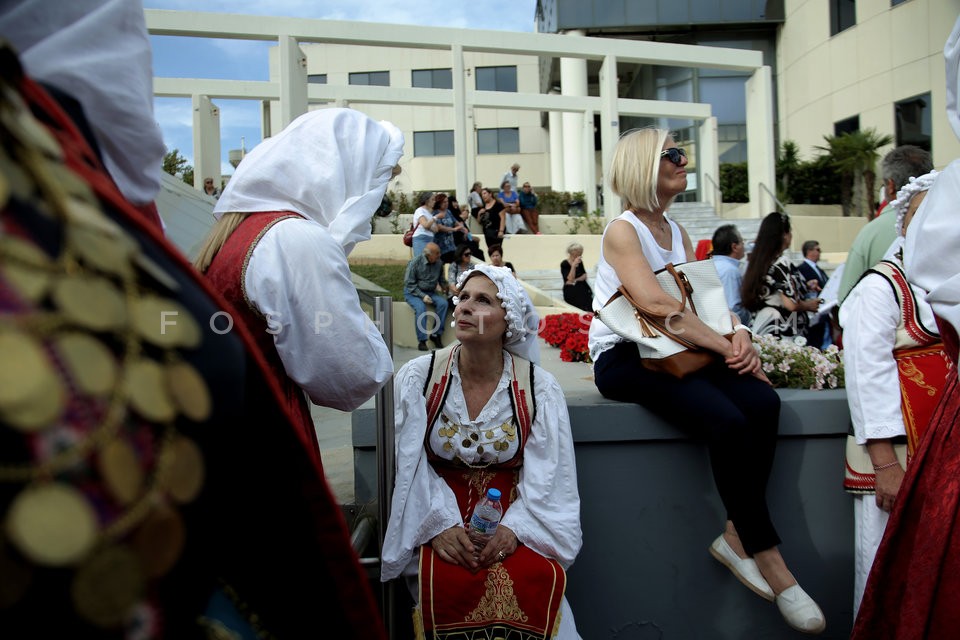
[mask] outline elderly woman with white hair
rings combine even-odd
[[[938,173],[934,170],[926,175],[910,179],[891,204],[897,209],[895,251],[889,259],[883,260],[866,272],[852,290],[840,308],[839,319],[844,331],[844,365],[847,394],[854,434],[848,443],[845,470],[845,489],[854,494],[855,538],[854,614],[858,611],[866,581],[905,473],[910,454],[915,452],[943,389],[947,368],[947,360],[931,307],[925,300],[926,291],[908,283],[903,268],[903,237]]]
[[[567,257],[561,263],[560,268],[563,281],[563,297],[565,302],[586,312],[592,312],[593,293],[587,281],[587,272],[582,263],[583,245],[574,241],[567,246]]]
[[[397,472],[390,519],[383,546],[382,581],[406,576],[420,604],[415,610],[415,625],[428,638],[437,630],[459,631],[465,634],[495,629],[502,633],[520,630],[540,637],[579,639],[571,610],[564,597],[565,573],[581,548],[579,500],[572,435],[563,392],[553,375],[528,360],[537,335],[526,327],[536,324],[535,314],[515,277],[505,268],[481,264],[461,275],[454,324],[459,343],[407,362],[396,376]],[[503,518],[491,538],[478,540],[465,526],[477,503],[493,487],[502,492]],[[498,606],[485,606],[490,586],[506,597]]]

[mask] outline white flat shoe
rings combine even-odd
[[[789,626],[798,631],[810,634],[818,634],[824,631],[826,624],[823,612],[815,602],[797,583],[777,595],[775,601],[782,615]]]
[[[762,575],[755,561],[751,558],[744,559],[739,557],[732,549],[721,534],[711,545],[709,550],[712,556],[724,565],[746,586],[758,595],[771,602],[775,600],[774,592]]]

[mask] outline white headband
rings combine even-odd
[[[908,181],[896,194],[896,199],[891,202],[890,206],[895,207],[897,215],[895,226],[897,236],[902,235],[903,222],[911,201],[915,195],[930,189],[940,171],[933,170],[919,177],[910,177]]]
[[[461,289],[469,278],[479,273],[490,279],[498,289],[497,298],[501,300],[501,306],[505,309],[507,329],[504,335],[504,348],[513,354],[535,362],[539,361],[539,353],[537,341],[537,333],[539,325],[539,317],[522,286],[509,268],[493,266],[485,263],[480,263],[473,268],[459,275],[457,285]],[[455,304],[459,302],[455,297]]]

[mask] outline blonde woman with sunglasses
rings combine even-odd
[[[618,141],[611,167],[611,187],[624,200],[625,212],[607,225],[603,235],[594,289],[594,308],[601,308],[622,285],[641,306],[660,316],[671,314],[670,327],[692,342],[717,354],[714,364],[681,378],[646,368],[635,344],[620,337],[595,316],[590,326],[589,343],[597,389],[609,399],[639,404],[695,437],[706,440],[715,484],[726,512],[724,531],[709,546],[709,552],[749,589],[766,600],[775,602],[790,627],[808,633],[821,633],[826,626],[822,611],[798,584],[777,548],[781,541],[772,523],[766,500],[766,491],[777,442],[780,400],[763,373],[749,331],[733,314],[734,334],[728,338],[712,330],[693,313],[675,314],[680,302],[661,289],[654,273],[669,263],[676,264],[695,260],[695,251],[685,229],[664,215],[676,196],[687,189],[687,159],[668,131],[649,128],[628,132]]]

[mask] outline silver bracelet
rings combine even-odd
[[[894,461],[880,465],[873,465],[874,470],[877,471],[884,470],[896,466],[900,466],[899,460],[894,460]]]
[[[733,327],[733,331],[734,333],[741,329],[746,330],[749,334],[753,335],[752,330],[746,325],[741,323],[739,324],[738,324]]]

